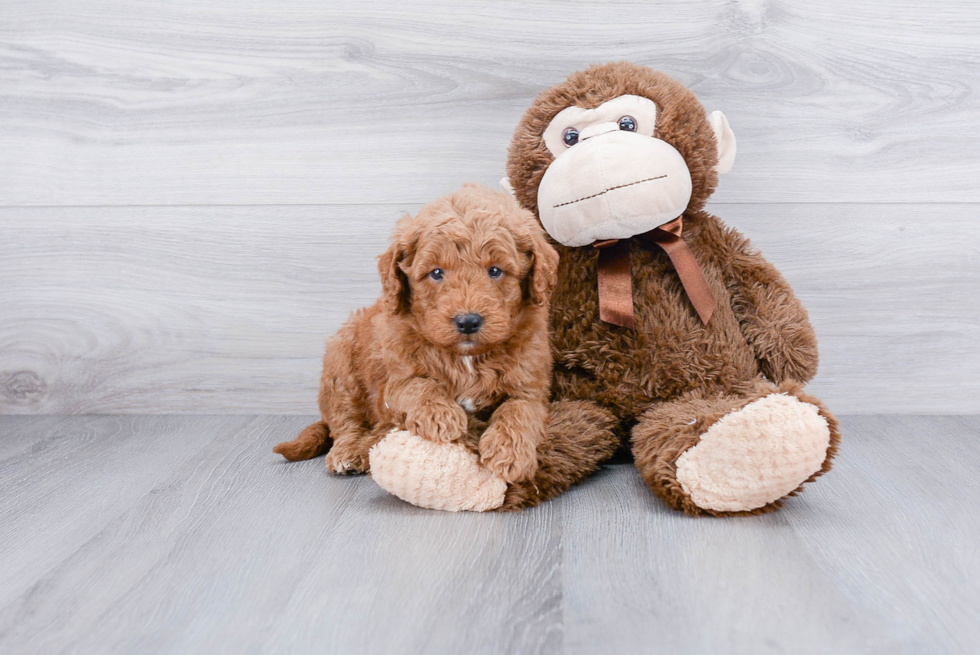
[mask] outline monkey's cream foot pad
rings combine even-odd
[[[503,505],[507,483],[480,463],[479,456],[458,443],[437,444],[406,431],[393,430],[369,451],[371,476],[379,486],[396,497],[419,507],[449,511],[487,511]]]
[[[819,413],[817,407],[786,394],[769,394],[718,420],[703,434],[699,443],[686,451],[676,460],[677,480],[696,505],[704,509],[719,511],[746,511],[762,507],[785,496],[795,490],[823,465],[830,442],[830,432],[827,422]]]

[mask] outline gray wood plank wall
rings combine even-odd
[[[352,309],[371,302],[378,290],[374,264],[396,217],[468,180],[493,184],[501,177],[510,134],[521,113],[540,90],[589,63],[625,59],[658,67],[692,86],[708,108],[725,110],[740,141],[735,170],[721,182],[711,209],[744,232],[784,271],[809,308],[822,343],[822,369],[812,389],[839,412],[980,412],[980,157],[980,5],[972,1],[817,1],[519,2],[440,3],[411,0],[355,4],[306,0],[137,3],[130,0],[9,0],[0,5],[0,413],[312,413],[322,345]]]

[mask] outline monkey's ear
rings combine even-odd
[[[531,267],[528,277],[528,289],[531,302],[538,306],[546,305],[557,282],[557,275],[559,256],[557,252],[546,239],[544,231],[535,224],[530,231],[531,244],[530,248],[532,260]]]
[[[394,314],[408,312],[410,308],[410,290],[406,273],[402,270],[402,264],[413,253],[418,240],[412,234],[412,216],[405,216],[398,222],[392,242],[388,248],[379,258],[378,267],[382,285],[382,302],[389,313]]]
[[[725,115],[720,111],[713,111],[709,117],[709,122],[714,132],[717,144],[718,152],[718,163],[715,168],[719,174],[729,173],[732,168],[736,153],[736,139]]]
[[[516,195],[508,177],[505,177],[500,180],[500,185],[502,190],[508,195],[516,201]]]

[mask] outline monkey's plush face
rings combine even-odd
[[[560,112],[545,130],[544,139],[555,160],[547,169],[538,189],[539,215],[543,226],[558,242],[571,247],[581,246],[602,240],[627,238],[650,230],[682,214],[691,199],[692,179],[684,158],[673,146],[653,136],[656,123],[656,105],[649,99],[632,95],[623,95],[592,109],[569,107]]]
[[[699,209],[713,189],[717,174],[730,171],[735,153],[735,138],[723,114],[715,112],[709,117],[692,93],[667,75],[634,64],[622,63],[593,67],[570,76],[567,81],[542,93],[522,119],[511,147],[508,170],[515,195],[527,207],[537,210],[542,225],[557,242],[570,247],[584,246],[597,241],[628,238],[651,230],[691,210]]]

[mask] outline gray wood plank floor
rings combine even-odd
[[[669,511],[647,492],[631,465],[613,465],[554,502],[519,514],[456,515],[419,510],[384,494],[370,479],[327,476],[320,460],[291,465],[277,460],[269,448],[305,425],[305,417],[0,417],[0,653],[118,652],[679,653],[968,653],[980,650],[980,563],[976,515],[980,508],[980,417],[844,417],[845,444],[834,471],[777,514],[745,519],[694,519]]]

